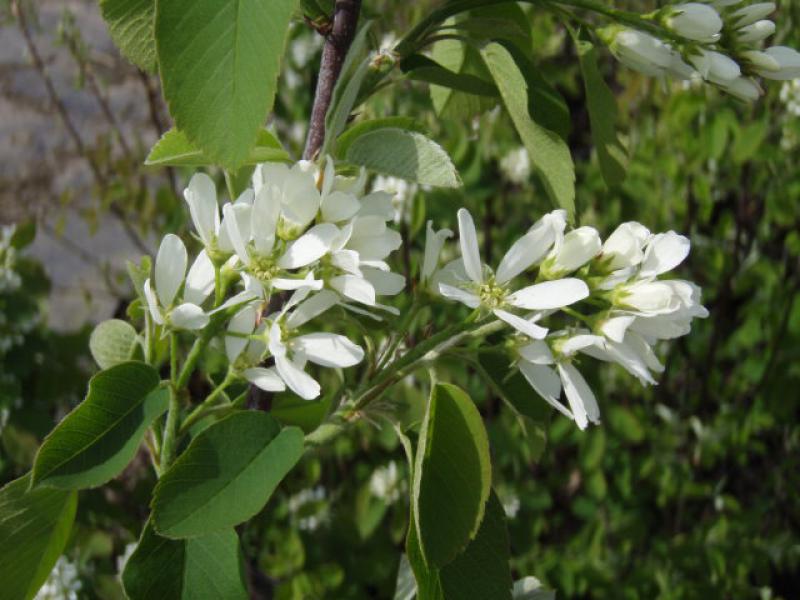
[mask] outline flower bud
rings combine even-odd
[[[716,41],[719,37],[723,24],[722,20],[716,10],[709,5],[692,2],[669,7],[669,15],[664,21],[667,27],[684,37],[693,40],[704,42]]]
[[[661,75],[672,63],[674,51],[670,46],[657,38],[641,31],[629,29],[623,29],[617,31],[611,40],[610,47],[613,54],[625,65],[644,74],[654,76]]]
[[[775,11],[776,7],[775,2],[760,2],[742,8],[733,13],[731,18],[736,28],[745,27],[763,19]]]
[[[759,72],[762,71],[776,72],[780,70],[781,65],[774,57],[767,53],[757,50],[750,50],[741,53],[741,55],[753,69]]]
[[[702,77],[708,81],[722,85],[735,79],[741,75],[741,70],[738,64],[733,60],[727,56],[718,52],[705,50],[700,50],[700,53],[692,56],[690,61],[698,71]]]
[[[777,65],[777,69],[769,69],[755,68],[756,72],[764,78],[776,80],[790,80],[800,77],[800,53],[792,48],[784,46],[773,46],[765,50],[764,53],[774,60]]]
[[[761,20],[749,25],[741,28],[736,32],[736,36],[739,42],[744,43],[756,43],[761,41],[774,34],[776,27],[775,23],[769,20]]]
[[[720,86],[723,91],[745,102],[755,102],[763,93],[763,89],[753,80],[746,77],[740,77]]]
[[[603,261],[607,261],[607,269],[614,270],[634,266],[640,264],[644,255],[644,247],[650,236],[649,229],[636,222],[628,222],[620,225],[616,229],[603,244],[600,257]]]

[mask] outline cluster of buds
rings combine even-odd
[[[476,230],[470,213],[462,208],[458,214],[461,256],[430,276],[431,266],[427,268],[429,284],[443,296],[462,303],[480,313],[491,314],[515,330],[508,342],[514,363],[539,395],[583,429],[591,422],[598,423],[600,415],[596,397],[575,365],[582,355],[619,364],[645,384],[656,384],[653,374],[664,370],[653,349],[657,341],[677,338],[690,332],[692,319],[709,314],[700,303],[700,289],[691,282],[661,277],[679,265],[689,253],[689,239],[672,232],[653,234],[641,224],[633,222],[621,224],[604,243],[593,227],[582,227],[566,232],[566,214],[559,209],[544,216],[510,247],[495,272],[481,261]],[[436,256],[448,232],[435,232],[429,228],[426,264]],[[560,402],[562,388],[568,404]]]
[[[303,398],[312,399],[320,394],[320,385],[304,370],[307,362],[334,368],[353,366],[363,360],[364,350],[344,336],[327,332],[305,332],[307,324],[335,306],[380,320],[379,311],[397,311],[378,302],[378,297],[398,294],[406,283],[402,276],[392,272],[385,259],[402,244],[400,234],[386,226],[393,217],[392,195],[378,190],[365,195],[366,174],[362,171],[355,179],[335,175],[333,160],[327,158],[323,170],[306,160],[291,166],[269,162],[256,167],[252,186],[233,202],[225,204],[220,211],[214,182],[204,173],[194,175],[184,193],[198,237],[204,246],[187,272],[188,256],[184,242],[174,234],[165,235],[156,258],[153,281],[148,278],[143,287],[152,321],[165,332],[180,330],[202,331],[212,322],[229,318],[222,336],[231,372],[270,392],[290,389]],[[281,293],[291,294],[277,310],[265,316]]]
[[[744,101],[755,101],[763,92],[756,77],[777,80],[787,80],[800,77],[800,53],[791,48],[783,46],[762,47],[763,42],[776,31],[775,23],[768,18],[776,9],[774,2],[758,2],[742,6],[742,0],[712,0],[704,3],[694,2],[670,5],[643,17],[652,28],[648,28],[651,32],[615,25],[600,30],[601,37],[618,59],[627,66],[650,76],[671,76],[681,79],[701,79]]]

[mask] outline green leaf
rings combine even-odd
[[[156,60],[156,47],[154,33],[154,22],[156,6],[155,0],[100,0],[100,7],[103,18],[108,25],[111,38],[126,58],[140,68],[149,72],[155,72],[157,67]]]
[[[480,414],[470,398],[458,387],[447,384],[438,384],[433,390],[422,426],[417,449],[412,492],[414,523],[426,563],[431,566],[442,566],[451,561],[475,535],[481,522],[491,483],[491,469],[488,439]]]
[[[243,562],[237,534],[231,529],[187,540],[173,540],[158,536],[148,520],[136,549],[126,564],[122,577],[125,592],[130,600],[247,600],[248,596],[244,574]]]
[[[128,322],[117,319],[111,319],[102,322],[96,326],[90,337],[89,345],[92,356],[102,369],[107,369],[117,364],[130,360],[138,343],[138,338],[136,330]]]
[[[556,204],[567,211],[571,219],[574,218],[575,180],[574,166],[568,146],[558,134],[543,127],[532,119],[528,109],[529,90],[528,85],[509,51],[499,43],[490,43],[480,51],[488,68],[491,73],[513,122],[549,194]]]
[[[574,36],[583,77],[592,136],[598,156],[601,172],[608,187],[618,187],[625,179],[628,161],[627,150],[620,139],[616,128],[617,114],[617,105],[616,98],[608,87],[598,69],[596,48],[590,41]]]
[[[509,19],[500,17],[472,17],[457,21],[450,26],[454,30],[463,32],[475,39],[480,40],[492,40],[503,38],[516,41],[522,39],[530,39],[529,34],[519,23]],[[494,6],[484,11],[494,11],[498,8]]]
[[[79,489],[98,486],[115,477],[133,458],[147,429],[155,419],[166,411],[168,404],[168,390],[158,387],[159,375],[151,366],[138,362],[125,362],[99,373],[90,380],[88,393],[84,401],[62,420],[60,424],[47,436],[37,454],[32,473],[32,486],[48,485],[64,489]]]
[[[496,105],[496,101],[492,98],[477,96],[471,93],[467,93],[431,83],[430,88],[430,94],[434,109],[437,115],[458,120],[470,118],[487,110]],[[457,74],[475,77],[482,80],[491,79],[485,68],[478,52],[473,48],[457,40],[446,39],[434,43],[432,50],[432,60],[443,68]]]
[[[0,491],[0,577],[0,600],[28,600],[34,597],[48,576],[66,546],[77,508],[77,493],[47,488],[30,490],[30,475],[26,475],[5,485]]]
[[[461,182],[455,167],[447,153],[437,144],[422,134],[393,127],[372,130],[358,137],[350,144],[346,156],[347,161],[374,171],[433,186],[454,188],[460,186]]]
[[[509,539],[502,506],[493,491],[488,498],[484,517],[474,539],[449,563],[438,569],[425,564],[414,526],[409,527],[406,549],[409,562],[416,578],[419,600],[510,600],[512,588]]]
[[[153,147],[145,161],[147,166],[190,166],[195,167],[213,165],[215,161],[196,146],[192,144],[184,133],[176,129],[169,129]],[[241,164],[248,165],[254,165],[258,163],[284,161],[289,159],[289,155],[282,147],[279,141],[269,131],[262,129],[258,131],[255,144]]]
[[[295,427],[280,428],[279,423],[266,413],[258,411],[242,411],[229,416],[206,429],[194,438],[186,450],[162,477],[156,486],[152,503],[154,527],[159,533],[170,538],[186,538],[226,530],[249,519],[260,511],[284,476],[292,469],[302,455],[304,437],[302,431]]]
[[[164,92],[177,127],[212,160],[229,169],[235,169],[244,163],[273,104],[279,68],[296,0],[272,0],[268,3],[249,0],[173,0],[157,3],[155,34]]]
[[[453,72],[423,55],[413,55],[401,62],[401,67],[408,79],[425,82],[475,95],[493,97],[498,97],[498,91],[496,86],[474,75]]]
[[[137,295],[142,303],[146,304],[146,298],[144,292],[144,283],[150,276],[152,272],[152,259],[148,256],[142,256],[138,265],[131,261],[126,261],[126,268]]]
[[[396,128],[423,133],[427,133],[427,128],[413,118],[405,117],[387,117],[363,121],[353,125],[344,131],[339,137],[336,142],[336,157],[342,157],[346,156],[347,151],[352,143],[360,136],[377,129],[388,128]]]

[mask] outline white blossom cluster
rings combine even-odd
[[[495,271],[481,262],[477,232],[470,213],[462,208],[458,213],[461,257],[435,272],[436,261],[449,231],[434,232],[429,225],[423,279],[443,296],[462,303],[482,314],[490,314],[514,328],[511,340],[516,365],[537,393],[563,414],[573,419],[581,429],[601,419],[595,396],[576,366],[582,356],[617,363],[645,384],[656,384],[654,374],[664,370],[652,347],[659,341],[676,338],[689,333],[693,318],[708,316],[700,301],[700,288],[687,280],[661,278],[687,258],[690,240],[674,232],[654,234],[637,222],[622,223],[604,243],[595,228],[585,226],[566,232],[566,213],[559,209],[544,216],[512,245]],[[560,402],[562,388],[568,404]]]
[[[626,66],[650,76],[671,76],[682,80],[701,79],[744,101],[754,101],[763,93],[756,77],[777,80],[788,80],[800,77],[800,53],[787,46],[774,46],[763,48],[763,42],[776,31],[776,24],[767,18],[777,9],[774,2],[750,2],[739,0],[709,0],[669,5],[644,18],[650,19],[664,31],[663,37],[637,29],[614,25],[600,31],[600,35],[616,57]]]
[[[381,296],[394,296],[404,288],[404,277],[392,272],[385,259],[402,244],[400,234],[386,226],[393,217],[392,195],[378,190],[365,195],[366,174],[362,171],[357,178],[336,176],[332,160],[327,159],[323,169],[305,160],[291,166],[270,162],[256,167],[251,187],[220,210],[214,183],[206,174],[195,174],[184,193],[199,240],[205,246],[189,268],[185,243],[173,233],[164,237],[156,258],[153,278],[145,282],[144,291],[152,321],[164,331],[206,329],[219,313],[231,316],[224,334],[224,346],[233,371],[267,392],[290,389],[303,398],[312,399],[320,395],[320,385],[304,370],[308,361],[324,367],[345,368],[361,362],[364,350],[343,335],[325,332],[304,332],[310,322],[335,306],[380,320],[375,311],[398,312],[378,302]],[[281,293],[292,293],[277,310],[272,302]]]

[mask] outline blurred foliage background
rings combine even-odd
[[[706,87],[658,82],[618,68],[606,53],[601,66],[617,97],[622,132],[631,156],[626,182],[617,190],[605,188],[592,148],[575,50],[567,33],[551,15],[524,9],[539,73],[560,93],[569,116],[569,142],[578,167],[578,219],[608,234],[621,221],[639,220],[655,231],[674,229],[691,237],[693,249],[680,274],[702,285],[710,318],[697,322],[691,335],[660,349],[667,368],[657,387],[645,389],[614,366],[586,372],[599,399],[605,424],[582,433],[524,386],[514,403],[523,421],[491,392],[470,360],[447,363],[438,376],[468,389],[486,418],[492,445],[495,483],[509,519],[514,565],[519,575],[535,574],[561,598],[796,598],[800,585],[800,179],[800,82],[770,85],[763,100],[749,107]],[[41,438],[81,397],[94,367],[86,346],[92,323],[124,312],[130,293],[123,276],[124,257],[137,257],[166,231],[186,231],[187,214],[178,193],[190,173],[142,168],[143,156],[168,125],[156,81],[118,58],[104,31],[94,2],[45,0],[28,6],[22,20],[3,7],[0,46],[5,165],[2,170],[0,265],[0,478],[5,483],[27,471]],[[391,598],[407,521],[407,467],[395,433],[377,412],[372,420],[304,461],[260,515],[241,532],[250,576],[276,598]],[[455,97],[441,116],[434,116],[428,87],[399,78],[360,109],[361,116],[411,116],[453,155],[465,183],[462,190],[442,192],[399,185],[398,220],[411,251],[398,258],[408,272],[423,246],[425,219],[454,228],[456,208],[465,205],[481,220],[486,262],[496,262],[513,239],[551,207],[539,182],[531,174],[510,123],[490,106]],[[143,455],[105,489],[84,493],[69,549],[39,597],[120,599],[119,568],[138,537],[153,476]],[[272,126],[295,156],[300,155],[321,47],[319,35],[302,23],[295,24]],[[381,1],[364,7],[376,21],[375,46],[386,45],[429,9],[430,4]],[[326,406],[277,397],[272,406],[277,417],[312,429]],[[777,41],[800,47],[800,6],[785,0],[779,8]],[[387,401],[415,410],[427,393],[423,373],[394,388]],[[454,316],[433,311],[428,327],[431,332]]]

